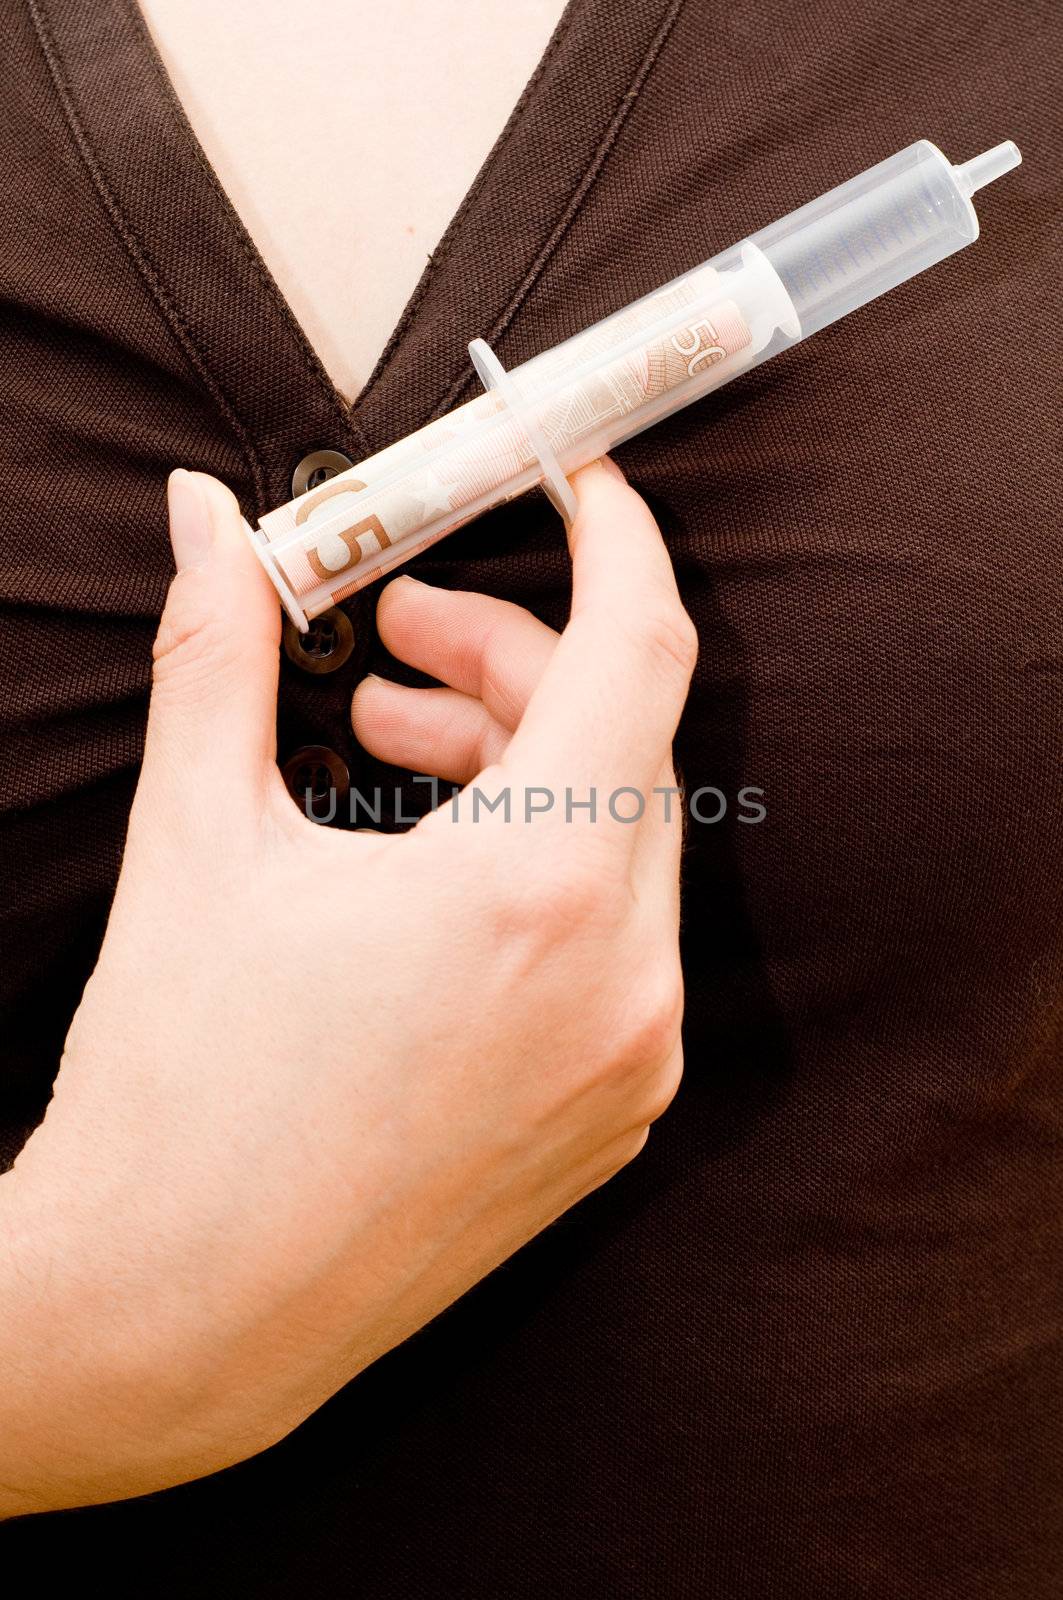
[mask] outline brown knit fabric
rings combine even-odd
[[[0,579],[2,1140],[9,1160],[39,1116],[108,910],[140,751],[153,629],[169,576],[163,480],[175,463],[217,472],[255,515],[289,497],[292,466],[316,445],[362,456],[475,392],[464,344],[483,333],[507,365],[520,361],[922,135],[958,160],[1014,136],[1026,164],[979,200],[985,236],[975,247],[620,449],[619,461],[659,514],[701,640],[701,658],[677,753],[688,784],[765,790],[766,822],[692,827],[685,867],[687,1081],[642,1158],[409,1344],[363,1375],[279,1448],[218,1478],[126,1505],[12,1524],[4,1540],[42,1586],[73,1558],[115,1594],[281,1596],[784,1600],[1056,1600],[1063,1591],[1063,587],[1058,495],[1063,10],[1031,1],[576,0],[352,411],[336,395],[196,147],[129,0],[0,0],[0,359]],[[443,542],[417,564],[429,581],[492,590],[563,621],[568,571],[559,519],[536,494]],[[366,669],[397,672],[372,634],[372,593],[349,605],[359,641],[348,664],[330,677],[282,666],[279,746],[330,745],[366,788],[382,775],[349,734],[349,694]]]

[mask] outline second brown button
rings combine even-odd
[[[349,617],[336,606],[310,620],[307,632],[301,634],[289,617],[284,619],[283,642],[285,653],[290,661],[302,671],[315,675],[329,674],[343,666],[350,657],[354,646],[354,631]]]

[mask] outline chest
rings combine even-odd
[[[281,0],[259,0],[252,9],[240,0],[142,0],[141,10],[193,130],[268,266],[340,392],[352,400],[380,355],[416,283],[542,57],[563,8],[563,0],[527,0],[513,8],[488,0],[392,0],[388,7],[328,0],[295,9]]]

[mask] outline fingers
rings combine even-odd
[[[630,787],[647,796],[666,761],[686,696],[696,654],[696,634],[679,598],[669,558],[650,508],[611,465],[593,463],[573,476],[579,507],[570,532],[573,566],[573,601],[570,621],[548,661],[508,750],[506,766],[524,775],[527,783],[607,791]]]
[[[489,715],[512,730],[517,724],[557,642],[558,635],[520,606],[483,594],[434,588],[404,576],[389,584],[381,596],[377,612],[378,631],[385,646],[398,659],[483,702]]]
[[[380,759],[419,774],[433,775],[461,785],[469,782],[486,767],[500,759],[511,737],[510,730],[494,719],[480,700],[451,688],[414,689],[371,676],[361,682],[352,700],[351,714],[353,730],[362,746]]]
[[[680,604],[667,555],[649,510],[610,462],[576,475],[581,511],[572,530],[575,587],[572,619],[563,637],[567,663],[560,670],[558,635],[517,606],[483,595],[437,589],[403,578],[388,585],[377,609],[381,636],[394,655],[444,681],[446,690],[418,690],[368,678],[359,688],[352,704],[352,723],[362,744],[385,761],[464,783],[500,759],[516,726],[528,785],[552,784],[559,794],[556,814],[563,815],[563,791],[571,786],[574,798],[594,788],[607,830],[606,798],[615,788],[634,788],[645,800],[640,824],[611,822],[631,840],[633,883],[676,879],[682,828],[678,795],[654,795],[654,788],[672,789],[671,741],[686,692],[693,655],[693,630]],[[639,804],[637,796],[624,796],[620,809],[627,814]]]
[[[351,709],[352,726],[361,744],[375,756],[396,765],[464,784],[501,757],[559,636],[519,606],[482,594],[436,589],[404,577],[387,585],[378,606],[378,629],[392,655],[443,681],[447,689],[413,689],[376,677],[366,678],[354,693]]]
[[[230,799],[259,790],[273,768],[280,623],[276,597],[249,544],[235,498],[223,484],[205,474],[177,470],[168,485],[172,545],[178,570],[169,592],[154,648],[154,676],[141,785],[166,794],[185,813],[207,805],[223,790]]]

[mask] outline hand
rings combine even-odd
[[[0,1353],[18,1352],[0,1395],[0,1506],[15,1512],[126,1497],[214,1471],[269,1445],[635,1155],[679,1082],[682,989],[677,950],[680,813],[650,790],[673,785],[669,753],[696,646],[653,517],[612,465],[594,464],[576,476],[572,618],[560,638],[521,609],[480,595],[445,593],[400,578],[382,593],[379,625],[390,649],[446,685],[419,691],[369,679],[354,696],[354,728],[384,758],[512,796],[513,816],[444,805],[403,836],[318,828],[290,801],[274,761],[279,626],[274,597],[242,534],[234,498],[212,478],[178,473],[171,481],[171,522],[179,567],[159,630],[145,757],[106,941],[70,1032],[51,1107],[3,1183],[6,1255],[0,1259]],[[606,802],[622,786],[648,797],[641,821],[618,822]],[[533,786],[558,796],[553,810],[524,822],[524,790]],[[597,790],[597,818],[564,809],[566,787],[577,801]]]

